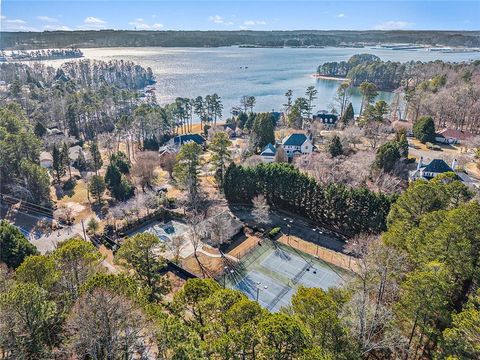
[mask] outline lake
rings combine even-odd
[[[320,63],[347,60],[352,55],[367,52],[378,56],[383,60],[406,62],[412,60],[428,61],[440,59],[446,61],[465,61],[473,59],[480,59],[480,53],[449,53],[431,52],[424,50],[397,50],[370,48],[245,48],[233,47],[211,48],[168,48],[151,47],[147,48],[98,48],[82,49],[86,58],[103,60],[118,59],[130,60],[145,67],[151,67],[157,79],[156,90],[157,100],[162,104],[173,102],[176,97],[186,97],[193,98],[199,95],[203,96],[217,92],[222,99],[224,106],[224,117],[228,116],[231,108],[239,104],[240,99],[243,95],[256,96],[256,111],[280,111],[285,100],[284,93],[292,88],[294,97],[303,96],[308,86],[315,85],[318,91],[315,110],[330,110],[334,104],[335,93],[340,81],[317,79],[312,76]],[[359,109],[361,97],[357,90],[353,90],[351,100],[357,113]],[[392,93],[381,92],[378,98],[390,102],[392,98]],[[48,61],[54,65],[58,65],[65,60]]]

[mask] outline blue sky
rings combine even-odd
[[[405,30],[416,29],[455,30],[480,30],[480,1],[422,1],[418,0],[402,1],[340,1],[276,1],[270,0],[258,1],[174,1],[152,0],[147,1],[107,0],[62,0],[58,1],[44,0],[1,0],[1,31],[77,30],[84,29],[174,30],[280,30],[309,29],[326,30],[335,29],[358,30],[376,29],[387,30],[398,29]]]

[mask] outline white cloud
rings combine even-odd
[[[214,15],[209,17],[209,21],[210,21],[216,24],[231,25],[235,24],[231,21],[228,21],[226,20],[222,17],[218,15]]]
[[[340,13],[336,16],[339,18],[343,18],[347,16],[343,13]]]
[[[392,21],[387,21],[380,24],[375,25],[374,28],[376,30],[402,30],[408,28],[411,24],[411,23],[404,21],[396,21],[390,20]]]
[[[83,25],[79,26],[78,25],[78,29],[85,30],[96,30],[105,29],[106,27],[107,22],[105,20],[91,16],[84,18]]]
[[[43,29],[45,30],[56,31],[71,31],[72,29],[67,26],[58,24],[59,25],[55,24],[56,25],[45,25]]]
[[[37,19],[44,22],[55,23],[59,22],[60,21],[56,18],[51,17],[47,16],[37,16]]]
[[[262,20],[245,20],[243,24],[247,26],[262,25],[266,25],[267,23],[266,21]]]
[[[135,27],[136,30],[158,30],[163,28],[164,26],[163,24],[159,23],[150,24],[146,23],[144,19],[142,18],[138,18],[128,23],[128,24]]]
[[[1,19],[2,20],[0,26],[1,31],[39,31],[36,28],[28,25],[27,22],[21,19],[10,19],[5,16],[2,16]]]
[[[102,19],[90,16],[84,19],[84,24],[91,25],[102,25],[106,24],[106,21],[102,20]]]

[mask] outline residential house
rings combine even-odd
[[[449,129],[447,128],[440,131],[435,134],[435,141],[444,144],[458,144],[471,138],[475,136],[471,133],[459,130]]]
[[[324,125],[326,129],[331,129],[335,128],[338,120],[338,116],[335,114],[331,114],[324,112],[320,112],[316,114],[318,115],[313,115],[313,122],[317,121]]]
[[[71,166],[77,160],[81,152],[84,156],[86,160],[87,159],[87,155],[83,150],[81,146],[77,145],[73,146],[68,149],[68,154]]]
[[[265,146],[260,154],[261,157],[264,163],[270,163],[274,162],[277,150],[271,143],[270,143]]]
[[[40,166],[47,169],[52,167],[53,165],[53,158],[51,153],[44,151],[43,150],[40,154]]]
[[[416,170],[410,172],[409,177],[411,181],[420,179],[429,180],[441,174],[449,172],[455,172],[454,170],[456,166],[456,161],[454,159],[450,167],[444,160],[438,159],[433,159],[429,164],[424,164],[422,156],[417,165]]]
[[[293,133],[282,140],[282,145],[288,158],[291,159],[295,156],[305,155],[313,153],[314,146],[311,141],[310,137],[303,133]]]
[[[177,154],[178,150],[178,148],[173,147],[175,146],[167,145],[166,145],[159,148],[159,159],[161,160],[164,156],[172,154]]]
[[[202,146],[203,148],[205,145],[205,140],[201,135],[197,134],[185,134],[183,135],[179,135],[169,140],[167,144],[168,145],[178,148],[185,144],[190,142],[194,142]]]

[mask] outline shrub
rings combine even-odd
[[[66,191],[73,190],[75,188],[76,184],[76,179],[74,178],[69,178],[63,185],[63,190]]]
[[[276,237],[280,232],[281,231],[281,227],[275,227],[269,232],[268,236],[272,239]]]
[[[433,118],[430,116],[421,116],[413,126],[413,133],[414,137],[423,143],[430,142],[435,142],[435,126]]]

